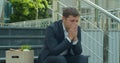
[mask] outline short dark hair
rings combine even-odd
[[[73,7],[65,7],[67,8],[63,8],[63,14],[61,14],[65,17],[69,17],[67,16],[71,15],[75,17],[76,16],[80,16],[80,15],[77,9]]]

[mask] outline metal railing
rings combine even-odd
[[[96,5],[96,4],[93,3],[89,0],[81,0],[88,4],[102,12],[108,16],[119,22],[120,22],[120,19],[109,12],[101,7]]]

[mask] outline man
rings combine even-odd
[[[82,54],[81,56],[82,51],[81,42],[81,34],[80,27],[78,26],[80,14],[79,13],[76,9],[71,7],[68,7],[63,9],[63,13],[62,20],[57,21],[49,26],[46,30],[46,34],[45,38],[44,47],[41,52],[38,59],[38,63],[81,63],[82,59]]]

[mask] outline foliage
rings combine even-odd
[[[48,10],[48,1],[46,0],[8,0],[11,2],[13,9],[13,13],[10,17],[11,22],[23,21],[28,20],[32,20],[36,19],[45,18],[49,17]]]
[[[25,49],[31,50],[31,46],[27,45],[23,45],[19,48],[23,51]]]

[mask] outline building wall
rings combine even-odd
[[[120,0],[89,0],[92,2],[105,9],[108,10],[120,8]],[[92,13],[94,13],[94,8],[81,0],[81,4],[80,2],[81,6],[81,8],[91,9]]]
[[[98,5],[105,9],[109,9],[107,10],[112,9],[120,8],[120,0],[98,0]],[[93,2],[95,2],[95,0],[90,0]]]
[[[113,9],[120,8],[120,0],[108,0],[108,9]]]

